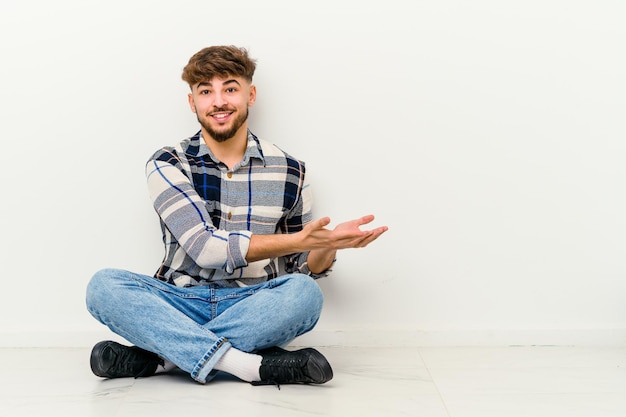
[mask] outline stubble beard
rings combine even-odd
[[[207,116],[207,119],[202,119],[198,114],[198,121],[206,132],[217,142],[221,143],[226,141],[233,137],[239,129],[246,121],[249,112],[247,107],[245,113],[240,113],[237,117],[232,123],[232,127],[226,130],[217,131],[211,127],[209,122],[206,120],[211,116]]]

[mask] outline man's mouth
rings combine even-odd
[[[227,120],[232,113],[233,112],[215,112],[209,115],[217,121],[223,121]]]

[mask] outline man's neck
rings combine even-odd
[[[225,141],[221,142],[215,141],[203,128],[202,133],[204,141],[207,146],[218,160],[225,164],[230,170],[242,160],[247,148],[247,128],[243,127],[236,133],[236,135]]]

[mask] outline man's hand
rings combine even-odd
[[[336,255],[336,251],[340,249],[355,248],[361,248],[365,247],[375,240],[383,233],[387,231],[388,227],[384,226],[366,231],[360,230],[360,227],[371,222],[375,219],[373,215],[368,215],[360,218],[342,223],[338,225],[332,230],[326,228],[330,223],[330,219],[325,217],[308,224],[300,233],[304,234],[305,246],[311,245],[309,250],[308,263],[309,269],[314,273],[320,273],[328,269],[332,264]]]
[[[351,248],[361,248],[365,247],[375,240],[383,233],[387,231],[389,227],[383,226],[370,230],[364,231],[359,228],[362,226],[371,223],[374,219],[374,215],[367,215],[357,219],[351,220],[337,225],[334,229],[330,230],[326,228],[330,223],[330,218],[326,217],[317,220],[307,224],[301,232],[302,236],[302,240],[303,250],[324,249],[330,249],[335,250]]]

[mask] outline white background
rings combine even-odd
[[[148,198],[143,171],[145,161],[157,149],[197,132],[197,123],[186,102],[187,87],[179,76],[190,55],[207,45],[230,44],[246,47],[259,62],[255,79],[259,98],[250,118],[252,131],[306,161],[315,192],[317,215],[330,215],[334,223],[369,213],[377,215],[376,225],[389,225],[390,231],[369,248],[342,252],[332,278],[320,281],[327,301],[321,322],[306,342],[350,344],[624,343],[626,339],[626,165],[626,3],[617,0],[443,1],[258,1],[218,2],[191,0],[164,2],[145,1],[7,0],[0,5],[0,98],[2,162],[0,345],[89,345],[110,333],[84,309],[84,291],[91,274],[103,267],[118,267],[152,275],[163,256],[157,219]]]

